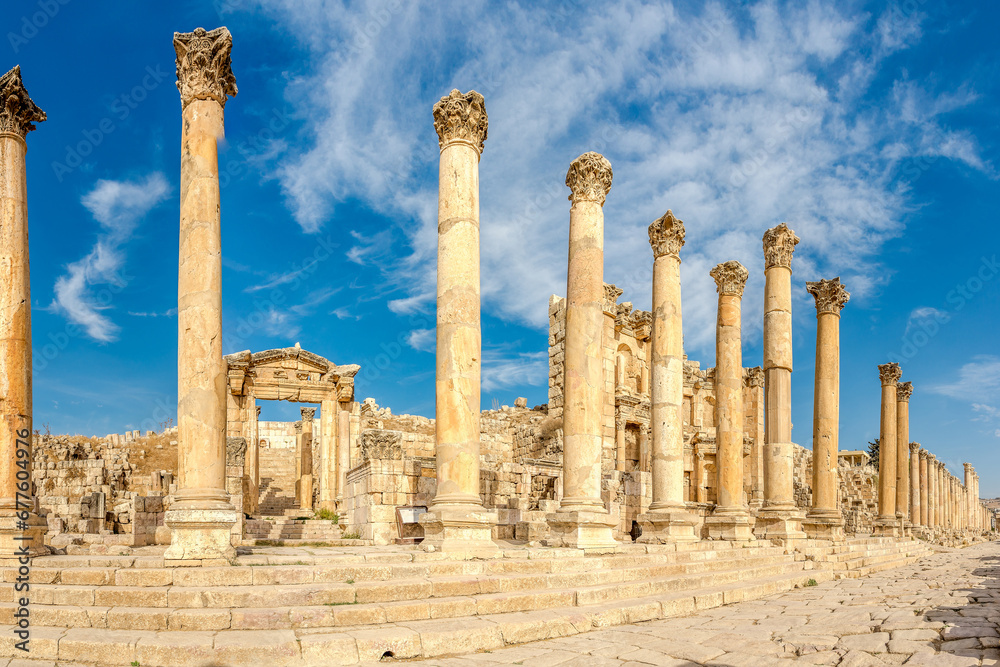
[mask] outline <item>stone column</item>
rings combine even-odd
[[[624,418],[619,416],[615,421],[615,456],[616,462],[615,469],[620,472],[625,472],[625,440],[626,422]]]
[[[753,540],[743,486],[743,409],[742,400],[743,378],[741,340],[741,301],[748,275],[748,270],[738,262],[731,260],[715,267],[710,273],[716,282],[719,295],[717,322],[716,368],[715,388],[716,394],[716,429],[718,480],[718,494],[717,505],[712,515],[707,520],[709,535],[715,539],[738,540]]]
[[[234,509],[225,490],[227,366],[222,353],[221,263],[221,228],[217,144],[224,136],[223,110],[228,97],[237,93],[230,58],[232,37],[225,27],[207,32],[200,28],[191,33],[175,33],[173,41],[177,56],[177,82],[182,104],[182,143],[180,193],[180,250],[178,292],[178,455],[179,483],[174,502],[164,517],[173,537],[164,557],[167,561],[214,560],[230,559],[236,554],[230,539],[231,526],[243,516]]]
[[[425,533],[424,544],[446,550],[497,550],[490,536],[497,514],[484,509],[480,495],[480,386],[481,364],[479,191],[479,162],[487,136],[488,120],[483,96],[474,90],[464,94],[455,89],[433,106],[433,116],[440,147],[438,215],[436,397],[436,459],[437,491],[429,512],[420,517]]]
[[[842,308],[851,297],[838,278],[806,283],[807,291],[814,296],[817,313],[817,333],[814,396],[813,451],[813,486],[812,505],[804,525],[807,534],[810,538],[844,540],[844,521],[838,505],[839,393],[840,361],[839,327]]]
[[[974,470],[970,462],[963,463],[964,483],[966,491],[963,508],[967,519],[966,523],[968,528],[973,528],[972,522],[973,512],[972,493],[974,486]]]
[[[791,318],[791,264],[794,248],[800,239],[783,223],[766,231],[763,237],[763,247],[765,258],[765,299],[763,333],[763,365],[765,380],[764,506],[758,513],[754,531],[759,538],[786,540],[806,537],[802,527],[803,513],[795,506],[793,474],[793,450],[791,430],[792,323]]]
[[[934,502],[933,506],[934,516],[934,524],[939,530],[944,528],[943,514],[944,492],[943,485],[942,464],[936,460],[934,462]]]
[[[602,411],[604,392],[603,343],[604,310],[603,253],[604,227],[603,205],[612,183],[613,174],[610,163],[600,153],[588,152],[573,160],[567,173],[566,184],[571,190],[565,344],[563,432],[563,497],[558,512],[547,515],[552,545],[605,550],[617,547],[611,531],[618,520],[606,510],[601,497]]]
[[[927,521],[925,525],[932,530],[937,526],[936,515],[936,509],[938,505],[937,497],[936,474],[936,460],[934,455],[928,452],[926,457],[927,477],[927,490],[928,498],[926,503],[927,509]]]
[[[19,65],[0,77],[0,93],[4,102],[0,109],[0,420],[0,562],[4,562],[25,550],[32,556],[48,552],[44,545],[45,521],[35,514],[31,477],[32,419],[32,376],[31,311],[26,180],[26,134],[35,129],[34,123],[46,120],[46,114],[32,101],[23,85]]]
[[[896,492],[895,487],[897,457],[896,453],[897,405],[897,384],[901,374],[900,366],[894,362],[878,366],[882,387],[879,465],[879,514],[874,526],[875,534],[885,536],[898,536],[898,524],[895,513]]]
[[[695,500],[699,504],[707,502],[707,490],[705,465],[703,452],[698,451],[695,456],[694,468]]]
[[[920,510],[921,505],[920,500],[920,444],[914,442],[909,445],[910,456],[909,457],[909,475],[910,497],[909,501],[910,509],[910,521],[913,526],[922,526]]]
[[[337,479],[336,475],[337,405],[335,398],[323,399],[320,405],[320,459],[319,482],[319,508],[332,511],[336,510],[336,501]]]
[[[313,509],[313,439],[315,408],[300,408],[302,428],[301,467],[302,473],[300,479],[299,496],[300,508],[308,510]]]
[[[351,431],[350,427],[351,413],[351,402],[340,402],[337,421],[337,450],[336,454],[337,460],[337,503],[345,502],[348,494],[348,485],[347,481],[348,473],[351,467]]]
[[[930,502],[929,487],[928,464],[929,454],[925,449],[921,449],[919,455],[919,483],[920,505],[919,524],[925,528],[929,527],[928,511]]]
[[[897,419],[896,434],[896,517],[900,524],[901,530],[905,531],[908,524],[912,525],[909,520],[909,415],[908,410],[909,400],[912,394],[912,382],[900,382],[897,386],[897,396],[896,415]]]
[[[648,234],[654,257],[652,295],[652,326],[650,346],[650,416],[652,440],[652,501],[648,512],[637,518],[644,531],[640,541],[649,542],[688,541],[697,539],[694,530],[697,518],[686,511],[684,500],[683,373],[683,336],[679,253],[684,244],[685,234],[684,224],[670,210],[648,227]]]

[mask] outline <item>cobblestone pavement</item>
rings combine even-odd
[[[675,667],[700,665],[726,667],[802,664],[860,667],[871,665],[901,665],[945,667],[1000,665],[1000,543],[993,542],[957,550],[942,550],[913,564],[860,579],[832,581],[759,600],[717,608],[686,617],[621,626],[479,654],[419,661],[429,667],[480,667],[494,665],[518,665],[552,667],[640,667],[648,665]]]

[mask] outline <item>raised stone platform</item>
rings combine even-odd
[[[427,657],[480,650],[584,632],[594,628],[676,616],[791,589],[815,581],[854,576],[910,562],[929,551],[920,541],[863,538],[839,544],[812,542],[797,552],[762,541],[740,544],[702,541],[672,545],[622,545],[615,554],[587,555],[582,550],[504,545],[497,558],[475,559],[411,547],[294,548],[244,548],[232,566],[178,568],[165,566],[161,547],[146,547],[127,557],[48,556],[35,559],[32,574],[32,658],[86,665],[127,665],[135,661],[144,667],[254,665],[331,665],[394,658]],[[0,624],[12,624],[14,571],[6,568],[0,588]],[[13,655],[10,628],[0,627],[0,656]]]

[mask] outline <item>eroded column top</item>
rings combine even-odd
[[[176,54],[177,87],[180,93],[183,108],[196,99],[213,99],[224,107],[229,96],[235,96],[238,92],[231,64],[232,36],[226,27],[221,27],[208,31],[200,27],[189,33],[174,33],[173,42]]]
[[[314,418],[316,408],[311,407],[305,408],[300,408],[300,413],[303,420],[311,422]]]
[[[28,132],[36,129],[35,123],[47,120],[46,114],[32,100],[24,87],[21,75],[20,66],[17,65],[0,77],[0,99],[4,100],[0,111],[0,134],[5,133],[17,134],[23,139]]]
[[[778,266],[790,268],[795,245],[799,243],[800,239],[795,234],[784,222],[764,232],[763,241],[763,248],[765,255],[765,270]]]
[[[685,242],[685,230],[684,223],[675,217],[669,208],[664,215],[652,223],[648,229],[649,240],[655,259],[668,255],[679,258],[679,253]]]
[[[454,88],[448,95],[441,98],[433,107],[434,126],[439,138],[440,149],[453,142],[469,143],[481,155],[488,132],[488,118],[483,95],[473,90],[464,94]]]
[[[720,295],[734,295],[742,298],[744,290],[749,274],[747,269],[739,262],[735,260],[730,260],[716,266],[710,271],[710,275],[714,278],[717,285],[717,290]]]
[[[839,316],[844,306],[850,300],[850,294],[841,282],[839,277],[832,279],[822,279],[818,281],[807,281],[806,286],[807,291],[814,296],[817,313],[832,313]]]
[[[610,162],[601,154],[594,152],[588,152],[581,155],[572,162],[566,175],[566,185],[572,190],[568,200],[575,202],[586,201],[593,201],[603,206],[612,184],[613,174]]]
[[[921,450],[922,452],[920,443],[914,442],[909,443],[909,448],[912,455],[918,455],[919,457]]]
[[[930,453],[925,449],[921,449],[919,453],[920,458],[923,459],[929,459],[930,457]]]
[[[744,384],[748,387],[763,387],[765,382],[765,377],[763,369],[760,365],[755,367],[751,367],[744,370]]]
[[[900,378],[902,372],[898,363],[893,362],[889,363],[878,365],[880,379],[883,386],[888,385],[895,386]]]
[[[913,389],[912,381],[907,381],[905,382],[900,382],[897,387],[897,401],[909,402]]]

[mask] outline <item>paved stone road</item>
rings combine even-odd
[[[871,665],[900,665],[944,667],[1000,665],[1000,543],[991,543],[935,553],[914,564],[861,579],[833,581],[760,600],[713,609],[688,617],[635,624],[467,656],[420,661],[429,667],[481,667],[493,665],[518,665],[552,667],[641,667],[651,665],[676,667],[700,665],[726,667],[802,664],[860,667]]]

